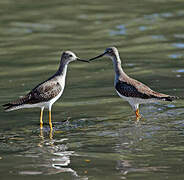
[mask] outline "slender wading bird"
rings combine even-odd
[[[26,95],[16,100],[9,103],[3,105],[5,109],[3,110],[7,111],[11,111],[23,108],[30,108],[37,107],[41,108],[40,117],[40,129],[44,128],[43,127],[43,123],[42,119],[44,107],[49,109],[49,122],[50,128],[52,131],[51,113],[51,109],[54,102],[62,95],[65,85],[65,81],[68,64],[73,61],[78,61],[89,62],[89,61],[78,58],[73,52],[69,51],[65,51],[61,56],[60,64],[59,68],[55,74],[48,79],[38,85],[34,88]]]
[[[179,98],[177,97],[168,95],[160,93],[154,91],[144,84],[128,76],[123,70],[121,66],[121,61],[117,48],[113,47],[110,47],[106,49],[104,53],[100,55],[90,59],[88,60],[91,61],[97,59],[103,56],[107,56],[111,58],[113,62],[115,73],[115,77],[114,84],[116,91],[120,97],[124,99],[129,102],[135,112],[136,116],[136,120],[140,120],[141,116],[139,112],[139,104],[151,103],[161,101],[174,101],[172,100]]]

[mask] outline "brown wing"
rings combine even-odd
[[[170,101],[172,101],[173,98],[175,98],[168,95],[160,93],[154,91],[144,84],[140,82],[129,77],[128,77],[125,79],[119,80],[116,84],[116,86],[115,87],[118,92],[124,96],[129,97],[133,97],[146,99],[153,98],[165,100]]]
[[[16,100],[7,104],[3,105],[4,106],[15,106],[25,104],[33,104],[41,102],[45,102],[50,100],[55,97],[61,92],[62,88],[59,83],[51,80],[49,81],[43,82],[43,83],[37,86],[29,93],[23,97]]]
[[[48,81],[35,88],[28,94],[30,96],[28,102],[26,103],[32,104],[40,102],[43,102],[48,101],[54,98],[55,97],[61,92],[62,88],[58,82],[52,81]]]

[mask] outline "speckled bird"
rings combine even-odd
[[[38,85],[34,88],[26,95],[16,100],[9,103],[3,105],[5,111],[11,111],[24,108],[30,108],[37,107],[41,108],[40,117],[40,127],[42,130],[43,126],[43,119],[42,121],[44,107],[49,109],[49,121],[50,129],[52,129],[51,114],[51,108],[55,101],[57,101],[62,94],[65,86],[65,81],[68,64],[73,61],[79,61],[88,62],[90,61],[83,60],[77,57],[73,52],[69,51],[66,51],[62,53],[59,68],[55,74],[48,79]]]
[[[178,98],[178,97],[165,94],[154,91],[144,84],[128,76],[123,70],[121,65],[121,61],[117,48],[113,47],[110,47],[106,49],[104,53],[100,55],[90,59],[88,60],[91,61],[97,59],[103,56],[107,56],[111,58],[113,62],[115,72],[115,76],[114,85],[116,91],[120,97],[129,102],[135,112],[136,116],[136,120],[140,120],[141,116],[139,112],[139,104],[143,104],[156,102],[161,101],[173,101],[173,100]]]

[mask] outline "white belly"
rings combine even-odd
[[[63,92],[63,89],[57,96],[49,101],[49,102],[51,105],[57,101],[59,99]]]
[[[117,91],[116,91],[120,97],[129,102],[129,103],[132,107],[133,109],[137,109],[139,105],[139,104],[143,104],[150,103],[158,102],[160,100],[154,99],[143,99],[139,98],[127,97],[122,95]]]

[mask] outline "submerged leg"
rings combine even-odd
[[[50,129],[49,138],[52,139],[53,139],[53,129],[52,128]]]
[[[42,117],[43,119],[43,113],[44,107],[42,107],[40,113],[40,129],[43,129],[43,122]]]
[[[49,122],[50,128],[52,131],[52,127],[51,114],[51,107],[49,107]]]
[[[43,129],[40,129],[40,136],[43,141],[44,138],[43,133]]]
[[[53,131],[51,119],[51,109],[49,109],[49,119],[50,131],[49,136],[51,140],[53,137]]]

